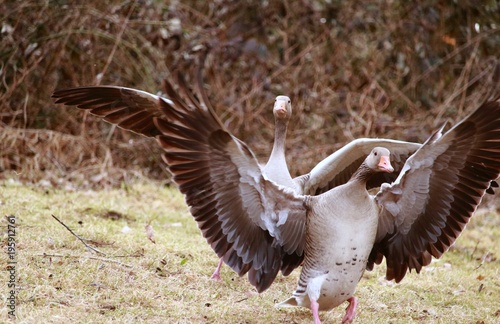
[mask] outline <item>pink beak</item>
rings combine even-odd
[[[390,162],[390,157],[388,156],[381,156],[380,159],[378,166],[381,171],[389,173],[393,172],[394,170]]]
[[[278,103],[277,104],[275,108],[275,112],[276,111],[278,115],[286,115],[287,111],[286,108],[286,103],[282,101]]]

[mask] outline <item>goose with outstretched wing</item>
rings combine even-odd
[[[418,271],[430,262],[431,256],[440,257],[461,233],[492,181],[498,177],[500,170],[500,102],[496,100],[486,102],[467,118],[443,135],[438,131],[407,160],[394,184],[384,184],[375,197],[366,190],[372,177],[393,171],[388,148],[374,148],[348,181],[316,196],[298,194],[291,188],[279,185],[269,179],[246,144],[228,132],[209,107],[201,105],[179,78],[179,91],[166,80],[165,85],[170,100],[160,100],[158,112],[162,115],[151,117],[159,144],[165,151],[164,158],[205,238],[217,254],[240,275],[247,273],[250,282],[261,292],[269,287],[280,270],[286,275],[304,261],[297,290],[291,298],[279,305],[304,306],[312,310],[315,321],[319,322],[318,310],[330,310],[347,300],[349,304],[344,321],[353,321],[357,301],[353,295],[357,284],[365,268],[386,259],[388,277],[400,281],[407,271],[413,269]],[[114,120],[125,120],[123,116]]]
[[[394,174],[385,174],[379,177],[373,177],[368,186],[373,187],[379,187],[382,183],[394,180],[407,157],[420,147],[421,144],[387,139],[369,139],[365,138],[357,139],[332,154],[319,163],[307,174],[292,179],[285,157],[285,144],[287,129],[292,113],[292,108],[290,98],[286,96],[277,96],[274,104],[273,111],[275,122],[275,136],[271,155],[262,170],[266,177],[280,185],[290,188],[298,194],[305,194],[314,195],[328,190],[347,181],[361,164],[367,154],[376,146],[383,146],[391,149],[391,158],[395,170]],[[174,104],[170,99],[139,90],[116,86],[89,86],[54,91],[53,97],[57,99],[55,103],[62,103],[66,105],[74,105],[124,129],[149,137],[155,137],[161,134],[154,120],[166,119],[162,106]],[[206,121],[213,123],[212,127],[229,132],[215,114],[204,90],[200,69],[196,78],[201,104],[196,103],[210,114],[210,119]],[[220,281],[220,270],[224,258],[223,256],[211,277]],[[236,272],[241,274],[246,272],[247,268],[243,268]],[[188,93],[189,89],[183,89],[183,93]],[[185,87],[184,83],[179,84]]]

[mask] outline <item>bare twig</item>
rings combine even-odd
[[[278,68],[269,76],[269,79],[275,79],[283,73],[294,64],[302,58],[314,48],[317,44],[323,42],[326,36],[327,38],[329,34],[325,31],[326,32],[322,33],[317,37],[307,46],[303,50],[293,57],[287,62]],[[228,111],[235,111],[234,107],[238,107],[244,102],[253,96],[254,94],[262,89],[265,83],[264,79],[263,81],[259,82],[245,95],[241,96],[241,98],[230,106]]]
[[[492,30],[487,30],[473,38],[466,43],[458,47],[443,58],[438,62],[430,67],[424,72],[413,79],[402,89],[402,93],[406,93],[410,89],[415,87],[417,83],[423,80],[431,73],[435,70],[472,45],[478,42],[481,42],[484,38],[491,37],[491,34],[497,33],[499,31],[496,29],[490,29]]]
[[[394,93],[398,95],[407,105],[407,106],[412,112],[414,114],[418,113],[419,111],[418,107],[411,101],[411,99],[407,97],[405,93],[403,91],[399,90],[398,86],[392,81],[391,80],[387,80],[387,84]]]
[[[39,256],[48,257],[68,258],[75,258],[77,259],[84,258],[101,261],[106,262],[113,263],[129,268],[133,268],[133,266],[119,261],[107,258],[96,257],[90,256],[80,256],[70,255],[50,254],[44,253],[39,255]]]
[[[457,97],[462,94],[466,92],[467,89],[479,80],[483,78],[487,73],[492,71],[491,70],[495,68],[493,67],[487,67],[471,79],[465,84],[451,94],[441,106],[445,107],[449,106],[450,101],[451,102]],[[438,114],[435,118],[436,121],[441,120],[444,113],[445,109],[441,108]]]
[[[106,254],[93,247],[86,243],[84,239],[83,239],[72,230],[65,224],[55,216],[52,214],[51,216],[55,219],[62,225],[74,236],[84,244],[87,248],[96,253],[106,256]]]
[[[125,31],[129,21],[129,19],[136,5],[135,1],[132,6],[130,8],[125,19],[117,36],[115,42],[106,62],[106,63],[100,74],[101,76],[102,77],[97,80],[97,85],[99,85],[102,79],[102,78],[106,73],[112,61],[115,54],[116,50],[122,39],[124,31]]]

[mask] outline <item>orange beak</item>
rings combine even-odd
[[[378,166],[380,170],[380,171],[390,173],[392,173],[394,170],[390,162],[390,157],[388,156],[381,156],[380,159]]]

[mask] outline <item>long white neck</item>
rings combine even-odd
[[[298,190],[291,176],[286,162],[285,153],[285,144],[287,128],[287,121],[277,119],[275,123],[275,136],[273,148],[269,159],[267,163],[264,168],[264,174],[270,179],[280,185],[288,187],[296,191]]]

